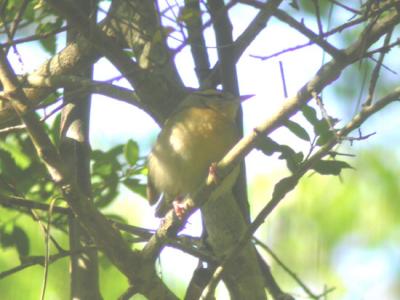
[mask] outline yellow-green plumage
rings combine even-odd
[[[235,115],[240,104],[239,98],[213,90],[195,93],[188,96],[166,122],[148,158],[148,199],[152,205],[158,200],[160,193],[164,194],[164,202],[157,211],[158,216],[164,215],[169,207],[171,202],[177,198],[184,197],[195,190],[203,181],[206,177],[211,164],[220,160],[237,141],[239,137],[238,130],[235,124]]]

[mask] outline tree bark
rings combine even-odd
[[[81,190],[88,197],[83,201],[91,201],[90,148],[89,131],[91,96],[89,93],[74,93],[74,89],[68,88],[64,88],[64,106],[61,116],[61,126],[60,153],[63,159],[68,162],[67,166],[71,168],[70,173],[76,178]],[[93,240],[81,226],[75,216],[68,216],[69,224],[69,231],[70,249],[73,254],[70,257],[70,299],[90,299],[97,300],[102,299],[100,291],[98,269],[98,263],[97,250],[92,248],[81,252],[76,250],[84,248],[89,245],[93,244]],[[83,2],[75,0],[75,3],[81,11],[91,17],[91,22],[96,22],[97,4],[95,0]],[[93,67],[91,64],[79,71],[79,75],[86,79],[92,79]],[[77,33],[71,25],[67,32],[67,43],[70,44],[76,41]]]

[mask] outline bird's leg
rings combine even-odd
[[[182,204],[182,200],[185,198],[181,196],[178,196],[172,203],[174,211],[176,215],[179,219],[182,219],[187,209],[186,205],[183,202]]]
[[[209,167],[209,171],[208,175],[207,182],[212,183],[210,182],[217,184],[218,182],[217,165],[217,163],[213,161]]]
[[[173,208],[176,215],[179,219],[182,219],[189,207],[181,201],[185,198],[181,196],[179,196],[175,198],[175,199],[172,203]],[[207,179],[207,182],[218,184],[217,164],[218,163],[214,162],[210,164],[209,171]]]

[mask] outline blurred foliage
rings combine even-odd
[[[303,178],[298,188],[274,212],[257,234],[265,242],[270,245],[283,261],[316,291],[320,291],[323,285],[339,287],[332,298],[342,295],[345,284],[335,268],[338,263],[335,254],[338,248],[346,246],[349,238],[357,237],[366,248],[378,248],[392,241],[399,245],[400,188],[398,181],[399,160],[393,152],[371,149],[360,153],[359,158],[347,160],[337,157],[317,163],[312,174]],[[104,212],[113,205],[124,188],[144,197],[146,168],[137,142],[129,139],[125,144],[114,145],[106,150],[95,149],[91,156],[92,184],[95,205]],[[60,196],[35,153],[34,148],[26,133],[10,134],[0,141],[0,195],[13,195],[44,203],[48,203]],[[19,265],[25,257],[44,254],[44,237],[38,222],[34,221],[27,210],[6,209],[0,206],[0,273]],[[332,99],[335,104],[343,102],[347,105],[344,114],[352,115],[348,104],[357,102],[366,93],[362,83],[368,80],[374,64],[372,60],[365,60],[345,70],[334,86],[325,91],[328,104]],[[317,33],[318,28],[315,16],[317,5],[324,31],[329,30],[353,17],[350,13],[346,13],[331,1],[291,0],[287,11]],[[33,0],[28,3],[20,29],[28,31],[32,34],[45,35],[46,39],[40,39],[40,44],[49,55],[55,54],[57,37],[51,33],[61,28],[64,22],[62,18],[55,17],[41,0]],[[42,285],[43,271],[42,266],[33,266],[0,281],[1,299],[37,299]],[[290,120],[284,125],[294,136],[310,144],[311,150],[315,150],[334,135],[325,118],[319,116],[320,110],[306,105],[301,111],[310,127]],[[258,148],[269,156],[277,154],[279,159],[285,162],[288,170],[294,173],[309,155],[293,147],[279,143],[266,137],[260,141]],[[101,286],[104,299],[115,299],[123,292],[127,285],[124,277],[101,254],[100,261]],[[51,265],[47,295],[49,299],[68,299],[69,282],[68,275],[68,259],[64,258]],[[253,213],[265,204],[269,190],[280,178],[274,177],[265,182],[265,178],[259,178],[252,182],[250,191]],[[63,248],[68,249],[68,238],[66,234],[66,220],[65,216],[54,215],[52,232]],[[354,40],[363,27],[358,26],[340,33],[333,38],[342,48]],[[270,258],[274,272],[286,290],[298,289],[298,285]],[[4,22],[12,23],[22,4],[23,0],[8,0],[4,15]],[[60,120],[58,115],[46,129],[53,142],[58,145]],[[389,85],[398,84],[398,77],[389,70],[384,70],[381,80],[386,83],[377,93],[382,93]],[[183,291],[181,282],[177,282],[175,273],[164,278],[175,290]],[[187,22],[196,15],[190,10],[182,10],[178,16],[178,22]],[[124,222],[123,211],[119,214],[105,212],[110,219]],[[54,103],[59,96],[53,93],[43,104]],[[47,212],[39,212],[39,219],[47,221]],[[169,33],[170,28],[166,27],[167,32],[158,32],[155,39]],[[128,212],[133,220],[141,212],[137,209],[136,214]],[[335,124],[337,120],[329,115],[330,122]],[[56,252],[52,245],[52,253]]]
[[[257,236],[269,245],[282,261],[316,292],[322,292],[323,285],[337,288],[328,299],[337,299],[346,294],[345,286],[349,284],[342,281],[337,271],[337,265],[347,257],[337,256],[337,251],[343,247],[349,251],[357,246],[372,250],[381,248],[383,252],[388,243],[400,244],[400,221],[399,217],[400,209],[400,188],[398,182],[399,161],[395,153],[377,149],[370,149],[360,153],[359,157],[348,162],[355,168],[344,172],[341,177],[311,175],[303,178],[295,191],[281,203],[279,209],[275,210],[272,216],[268,218],[265,225],[258,231]],[[260,177],[253,182],[250,189],[251,201],[257,201],[256,207],[262,207],[268,199],[265,188],[274,184],[277,179]],[[272,264],[273,272],[278,275],[278,280],[302,293],[295,282],[282,270],[272,258],[265,255]],[[391,265],[394,271],[400,269],[400,265],[385,262]],[[393,288],[400,282],[392,282]],[[375,258],[385,260],[385,256]]]
[[[62,27],[64,20],[60,17],[56,16],[42,0],[35,0],[31,1],[28,1],[26,8],[23,15],[23,19],[19,26],[19,30],[21,31],[25,30],[36,35],[39,42],[45,51],[52,55],[54,55],[56,51],[56,36],[54,33]],[[0,21],[0,25],[2,28],[2,22],[10,24],[14,21],[22,6],[24,1],[22,0],[10,0],[4,1],[5,5],[3,14],[4,18]]]
[[[53,183],[49,179],[45,169],[37,157],[34,149],[27,134],[9,134],[4,140],[0,140],[0,197],[10,195],[45,203],[49,203],[53,199],[59,199],[59,194]],[[144,179],[146,172],[144,161],[139,155],[139,146],[135,141],[130,140],[124,145],[117,145],[106,151],[96,150],[92,151],[92,172],[93,190],[95,205],[100,209],[108,207],[116,200],[122,186],[138,194],[143,195],[145,190]],[[44,250],[44,235],[38,222],[33,220],[29,209],[0,208],[0,247],[2,254],[0,258],[0,273],[11,269],[28,260],[30,256],[43,256]],[[34,266],[0,280],[1,299],[37,299],[40,291],[43,268],[39,266]],[[68,258],[63,258],[50,266],[50,277],[47,295],[52,299],[68,299]],[[122,279],[118,281],[103,285],[104,289],[103,294],[106,299],[113,299],[118,297],[126,287],[126,283],[118,271],[110,265],[105,257],[101,256],[101,276],[105,282],[110,282],[106,279],[111,274]],[[67,220],[65,216],[53,213],[52,232],[58,243],[68,249]],[[48,133],[55,141],[59,141],[59,118],[55,118],[52,126],[47,126]],[[45,223],[47,222],[47,212],[35,210],[35,214]],[[125,222],[123,216],[106,213],[109,218],[116,221]],[[21,288],[15,289],[8,289],[12,285],[18,284]],[[51,254],[58,253],[53,245]],[[34,281],[25,279],[35,277]],[[61,201],[56,203],[62,205]]]

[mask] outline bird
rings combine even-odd
[[[219,161],[240,138],[239,129],[235,121],[241,101],[249,98],[254,95],[236,96],[226,92],[210,89],[190,93],[178,106],[166,121],[148,157],[148,170],[147,199],[152,206],[158,202],[156,209],[156,216],[162,218],[173,207],[178,218],[184,214],[184,208],[180,206],[180,202],[188,195],[194,192],[205,180],[213,164]],[[232,185],[237,177],[233,176]]]

